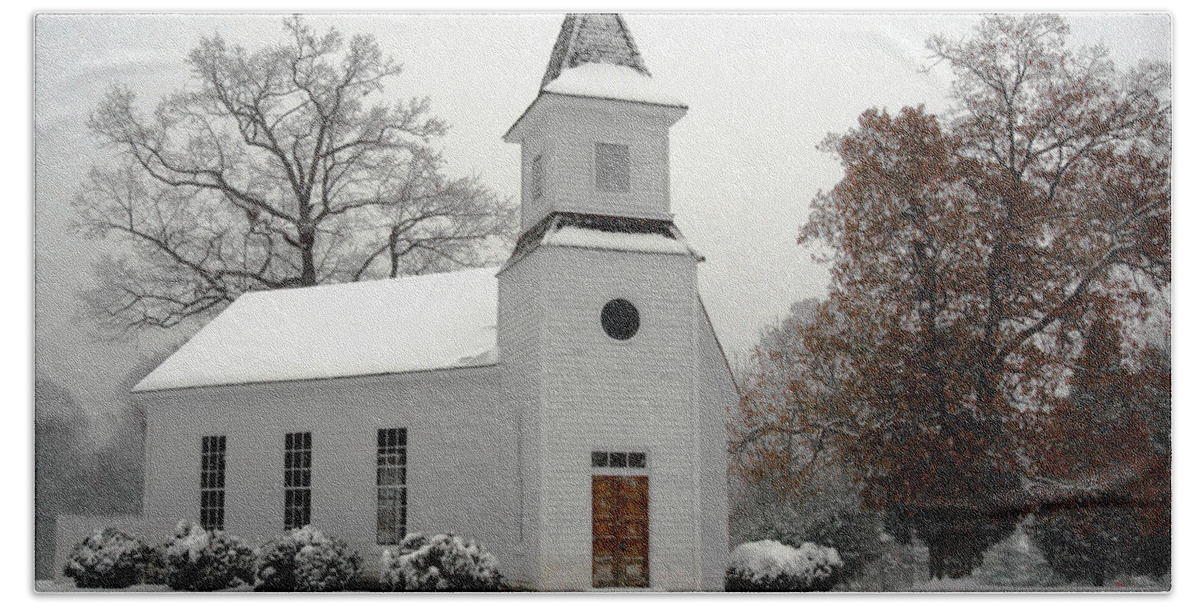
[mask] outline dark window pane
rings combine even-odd
[[[201,440],[200,511],[201,526],[208,530],[219,529],[223,526],[225,472],[225,436],[202,436]]]
[[[594,451],[591,456],[592,462],[592,466],[599,467],[603,467],[607,466],[608,453],[604,452]]]
[[[645,453],[634,452],[629,454],[629,466],[635,468],[645,468],[646,464],[646,457]]]
[[[404,484],[403,475],[403,469],[391,467],[379,469],[378,476],[378,484],[382,486],[395,486]]]
[[[609,456],[609,463],[611,467],[625,467],[627,464],[626,453],[618,452],[612,452]]]
[[[612,300],[605,304],[601,312],[601,321],[604,331],[611,337],[617,340],[628,340],[636,334],[640,326],[640,316],[636,307],[627,300],[618,298]]]

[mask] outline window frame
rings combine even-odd
[[[407,454],[408,440],[407,427],[377,428],[376,455],[376,521],[375,528],[377,545],[398,545],[407,534],[408,489],[407,478]]]
[[[284,520],[283,524],[285,532],[311,524],[312,514],[311,502],[312,494],[312,432],[302,431],[285,434],[284,457]]]
[[[199,520],[202,527],[207,531],[224,530],[226,472],[227,462],[226,457],[227,435],[206,435],[201,438],[200,514]]]
[[[645,476],[650,474],[651,462],[649,451],[641,448],[626,449],[594,448],[589,453],[589,465],[593,475],[616,475]],[[605,457],[605,463],[599,465],[596,458],[602,453]],[[635,460],[640,460],[641,466],[634,465]],[[613,464],[623,462],[625,464]]]

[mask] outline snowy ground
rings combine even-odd
[[[932,580],[900,591],[921,592],[995,592],[1034,591],[1069,592],[1170,592],[1170,581],[1157,581],[1144,577],[1134,577],[1130,579],[1110,581],[1105,587],[1054,586],[1044,587],[1018,587],[990,585],[974,577],[961,579]],[[137,585],[122,589],[83,589],[75,587],[72,581],[38,580],[35,584],[35,591],[42,593],[169,593],[174,592],[165,585]],[[224,592],[250,592],[253,588],[244,586]]]
[[[934,579],[914,586],[907,591],[920,592],[1003,592],[1026,591],[1073,592],[1170,592],[1170,581],[1157,581],[1151,578],[1141,576],[1126,578],[1120,578],[1109,581],[1102,587],[1070,585],[1065,584],[1044,586],[1019,587],[991,584],[974,576],[960,579]]]
[[[35,591],[41,593],[112,593],[116,592],[131,593],[174,593],[167,585],[135,585],[120,589],[77,588],[71,578],[64,581],[52,580],[35,580]],[[248,592],[253,590],[249,585],[223,591],[227,592]]]

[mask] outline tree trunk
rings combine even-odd
[[[301,286],[312,286],[317,285],[317,279],[315,267],[315,226],[308,222],[302,223],[298,226],[298,241],[300,245],[300,249],[302,265],[301,271],[300,282]]]

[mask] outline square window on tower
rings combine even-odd
[[[605,143],[596,143],[596,160],[595,164],[596,186],[597,190],[603,192],[630,192],[630,154],[629,145]]]

